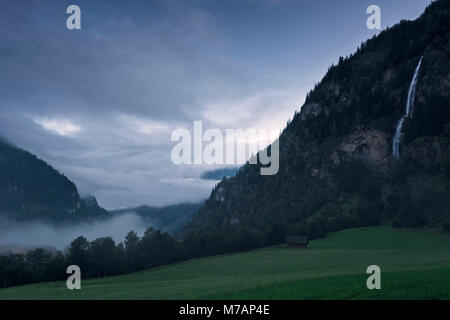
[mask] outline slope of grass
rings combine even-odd
[[[331,234],[324,239],[313,241],[308,249],[292,249],[284,247],[275,247],[240,253],[197,259],[137,273],[97,280],[82,280],[82,291],[68,291],[64,282],[44,283],[4,289],[0,290],[0,299],[229,299],[409,299],[450,299],[450,241],[450,237],[430,231],[406,230],[395,230],[384,226],[380,227],[351,229]],[[380,265],[382,272],[382,291],[369,291],[366,287],[366,268],[373,264]]]

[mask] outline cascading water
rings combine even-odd
[[[393,141],[393,155],[397,160],[399,157],[399,147],[402,137],[402,129],[404,121],[406,117],[410,117],[413,112],[417,80],[419,72],[423,57],[422,56],[416,68],[409,88],[406,106],[406,111],[402,118],[399,121],[397,126],[395,135]]]

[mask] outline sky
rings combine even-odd
[[[78,187],[80,194],[93,194],[104,208],[113,209],[143,205],[162,206],[175,203],[200,201],[208,197],[216,182],[199,178],[201,173],[218,167],[205,165],[174,165],[171,160],[171,151],[176,142],[171,141],[171,133],[180,127],[193,131],[194,121],[202,120],[204,129],[215,128],[220,130],[257,128],[282,130],[295,111],[300,110],[307,92],[323,77],[329,66],[355,50],[361,42],[380,32],[366,28],[367,6],[375,4],[381,8],[382,30],[404,19],[416,19],[431,0],[345,0],[341,1],[307,0],[138,0],[120,1],[66,0],[27,1],[5,0],[0,2],[0,135],[16,145],[33,153],[70,178]],[[81,7],[81,30],[68,30],[66,26],[66,8],[73,3]]]

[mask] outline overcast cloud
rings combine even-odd
[[[306,94],[321,77],[332,62],[354,50],[360,42],[375,33],[365,28],[365,10],[370,3],[363,1],[346,1],[331,4],[327,1],[263,0],[121,1],[51,0],[35,1],[2,1],[0,5],[0,134],[17,145],[34,153],[65,174],[76,183],[81,193],[94,194],[104,208],[119,208],[147,204],[156,206],[205,199],[215,182],[200,179],[200,174],[210,167],[176,166],[171,163],[170,151],[174,144],[170,139],[171,132],[180,126],[192,130],[194,120],[203,120],[204,127],[282,129],[295,111],[300,109]],[[391,25],[401,18],[415,18],[430,1],[379,1],[383,11],[383,26]],[[78,4],[82,11],[82,31],[70,31],[65,28],[66,9],[69,4]]]

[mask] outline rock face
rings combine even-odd
[[[386,172],[392,163],[390,137],[388,133],[370,129],[368,130],[363,130],[355,132],[345,137],[343,142],[337,146],[335,155],[333,160],[336,165],[340,164],[342,161],[353,160],[363,160],[372,170],[380,172]]]
[[[276,233],[280,240],[287,233],[307,233],[313,237],[325,232],[350,227],[382,223],[410,226],[437,225],[450,219],[449,181],[450,173],[449,148],[450,134],[450,25],[449,1],[434,1],[418,20],[404,21],[362,44],[358,51],[346,58],[341,58],[338,65],[330,67],[324,78],[307,96],[305,103],[280,136],[280,170],[276,176],[260,177],[258,165],[245,165],[235,177],[223,180],[213,191],[210,198],[186,227],[206,233],[217,230],[250,234],[259,239],[268,239]],[[404,113],[408,88],[418,62],[423,55],[423,59],[416,88],[416,103],[412,117],[405,120],[399,160],[395,160],[392,154],[392,143],[398,121]],[[239,224],[230,224],[235,219],[239,219]]]
[[[98,206],[96,202],[88,205],[81,200],[75,184],[46,163],[30,153],[20,149],[0,140],[0,216],[6,217],[17,220],[33,220],[38,219],[50,222],[63,222],[76,221],[106,216],[106,211]]]

